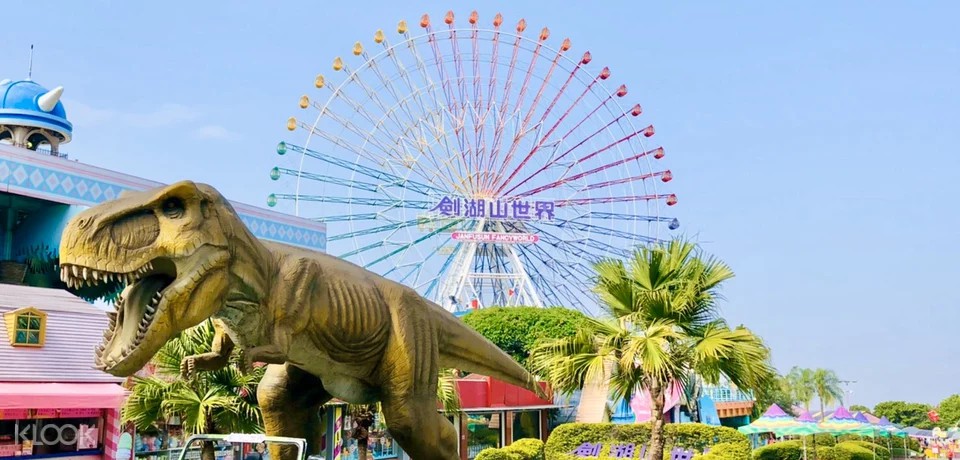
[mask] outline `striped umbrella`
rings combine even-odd
[[[798,422],[791,416],[787,414],[778,406],[774,404],[759,418],[746,426],[739,427],[738,430],[745,434],[751,434],[772,432],[779,434],[783,429],[798,426]]]
[[[873,432],[873,427],[858,420],[845,408],[842,406],[835,410],[830,418],[820,423],[820,427],[826,432],[834,434],[852,434],[871,435]]]

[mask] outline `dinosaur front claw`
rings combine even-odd
[[[190,379],[195,375],[196,367],[196,356],[189,356],[184,358],[181,362],[180,369],[181,377],[185,379]]]

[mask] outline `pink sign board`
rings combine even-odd
[[[86,418],[99,417],[101,412],[100,409],[60,409],[60,418]]]
[[[44,409],[35,409],[34,412],[33,418],[41,419],[52,418],[57,418],[57,409],[46,408]]]
[[[450,235],[454,240],[467,242],[490,243],[513,244],[518,243],[522,244],[535,243],[539,241],[539,236],[534,234],[518,233],[482,232],[454,232]]]
[[[0,420],[29,419],[29,411],[26,409],[4,409],[0,411]]]

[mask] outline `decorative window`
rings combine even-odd
[[[4,317],[7,329],[9,341],[12,346],[31,347],[43,347],[45,340],[46,324],[47,314],[32,307],[28,307],[5,313]]]

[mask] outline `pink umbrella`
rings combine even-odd
[[[640,390],[635,394],[630,403],[632,409],[636,416],[636,423],[643,423],[649,421],[651,417],[652,400],[648,392],[644,390]],[[682,400],[682,386],[678,383],[674,383],[670,390],[664,393],[665,402],[662,413],[666,413],[673,409]]]

